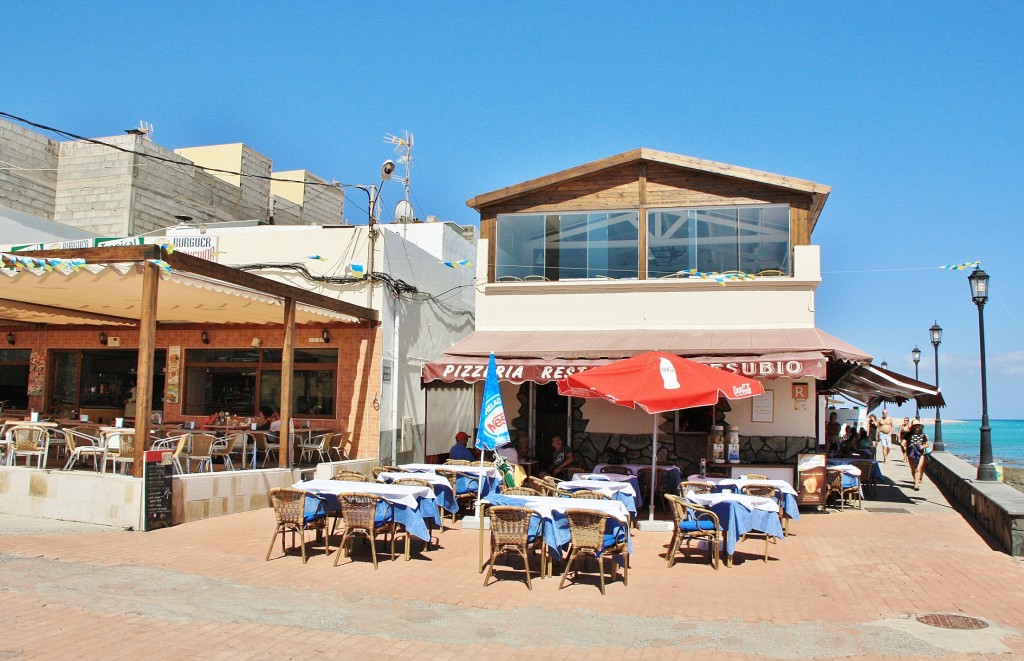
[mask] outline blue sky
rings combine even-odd
[[[824,280],[817,294],[817,325],[913,376],[913,345],[923,350],[921,377],[930,381],[934,368],[927,330],[936,319],[945,331],[939,354],[947,418],[980,418],[977,310],[971,301],[965,272],[938,270],[944,264],[980,259],[992,279],[992,297],[986,308],[990,416],[1024,419],[1014,386],[1024,374],[1024,292],[1017,271],[1021,241],[1016,233],[1024,93],[1024,3],[761,3],[595,2],[285,3],[281,2],[59,3],[7,1],[1,26],[0,110],[91,137],[114,135],[145,120],[155,125],[155,141],[169,148],[242,141],[273,159],[275,170],[308,169],[328,180],[374,184],[381,162],[392,155],[383,134],[414,131],[413,201],[417,212],[468,224],[478,219],[464,201],[484,192],[641,146],[827,183],[834,189],[812,239],[822,247]],[[346,214],[353,223],[365,219],[365,196],[350,196]],[[381,196],[388,211],[401,196],[401,186],[388,183]]]

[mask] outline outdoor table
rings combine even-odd
[[[376,479],[380,482],[392,483],[397,480],[414,478],[429,482],[434,492],[436,501],[447,511],[453,513],[459,512],[459,506],[452,488],[448,480],[443,476],[431,473],[387,472],[381,472]]]
[[[765,485],[778,489],[781,495],[781,500],[779,504],[782,508],[784,513],[789,519],[799,521],[800,517],[796,491],[793,486],[784,480],[766,480],[758,479],[752,480],[746,479],[720,478],[712,490],[714,492],[723,492],[730,491],[734,493],[742,493],[742,487],[749,485]]]
[[[627,481],[619,481],[592,479],[575,479],[559,482],[558,488],[572,492],[582,490],[595,491],[623,504],[634,518],[637,514],[637,507],[636,500],[637,490]]]
[[[564,512],[569,509],[587,510],[609,514],[609,519],[605,534],[618,534],[619,530],[624,529],[630,553],[632,550],[632,540],[629,534],[629,513],[625,505],[615,500],[592,500],[537,496],[512,496],[494,493],[481,500],[484,505],[523,507],[533,510],[541,519],[545,544],[553,558],[560,559],[571,542],[571,536],[568,519]]]
[[[670,493],[676,493],[682,480],[681,470],[676,466],[657,465],[657,471],[666,471],[666,491]],[[629,469],[632,475],[639,475],[640,469],[651,468],[651,464],[612,464],[602,463],[595,466],[593,473],[601,473],[603,468],[610,465],[623,466]]]
[[[413,473],[433,473],[438,469],[449,470],[460,475],[457,480],[456,489],[458,495],[477,491],[477,481],[480,476],[484,476],[481,487],[481,496],[485,496],[493,491],[497,490],[501,483],[501,474],[493,465],[485,464],[482,468],[479,464],[473,465],[459,465],[418,463],[420,464],[405,464],[398,467]]]
[[[378,496],[394,507],[394,517],[396,522],[401,523],[410,534],[429,543],[431,537],[427,524],[432,519],[437,525],[441,525],[440,517],[432,488],[371,482],[363,482],[315,479],[308,481],[295,483],[292,487],[324,496],[329,510],[336,511],[340,509],[339,496],[344,494],[365,493]]]
[[[875,483],[881,483],[884,477],[881,471],[878,461],[867,458],[862,458],[828,457],[826,463],[828,469],[834,468],[845,467],[854,468],[851,464],[858,461],[872,461],[873,476]],[[857,472],[849,471],[845,471],[847,473],[860,476],[859,468]]]
[[[752,531],[757,531],[782,539],[784,534],[778,514],[780,505],[772,498],[751,496],[741,494],[725,493],[699,494],[691,493],[686,495],[686,499],[696,504],[711,510],[718,516],[720,525],[725,533],[725,547],[727,555],[727,564],[731,565],[731,559],[734,553],[737,541],[745,534]]]
[[[638,508],[643,507],[643,495],[640,488],[638,478],[633,475],[625,475],[613,473],[582,473],[575,475],[575,479],[621,482],[625,482],[631,485],[634,491],[636,504]]]

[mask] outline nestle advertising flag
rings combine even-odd
[[[478,436],[476,440],[476,446],[481,449],[491,451],[510,442],[506,419],[502,403],[496,369],[495,355],[491,353],[486,373],[485,385],[478,427]]]

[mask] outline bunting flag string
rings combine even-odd
[[[166,273],[170,274],[172,271],[170,264],[162,260],[156,259],[149,259],[148,262],[154,264],[160,268]]]
[[[26,255],[22,255],[7,253],[0,253],[0,262],[6,260],[14,269],[41,269],[45,271],[62,270],[77,271],[86,266],[86,261],[81,258],[68,259],[56,258],[39,258]]]
[[[938,268],[943,269],[961,271],[966,269],[980,266],[980,261],[970,261],[957,264],[950,264],[941,266]]]
[[[454,261],[446,261],[442,263],[449,268],[469,267],[473,266],[472,262],[467,259],[462,260]]]

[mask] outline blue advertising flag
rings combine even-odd
[[[507,427],[507,423],[502,403],[497,374],[495,354],[491,353],[486,373],[485,385],[476,441],[476,446],[483,450],[493,451],[497,447],[510,443],[510,438]]]

